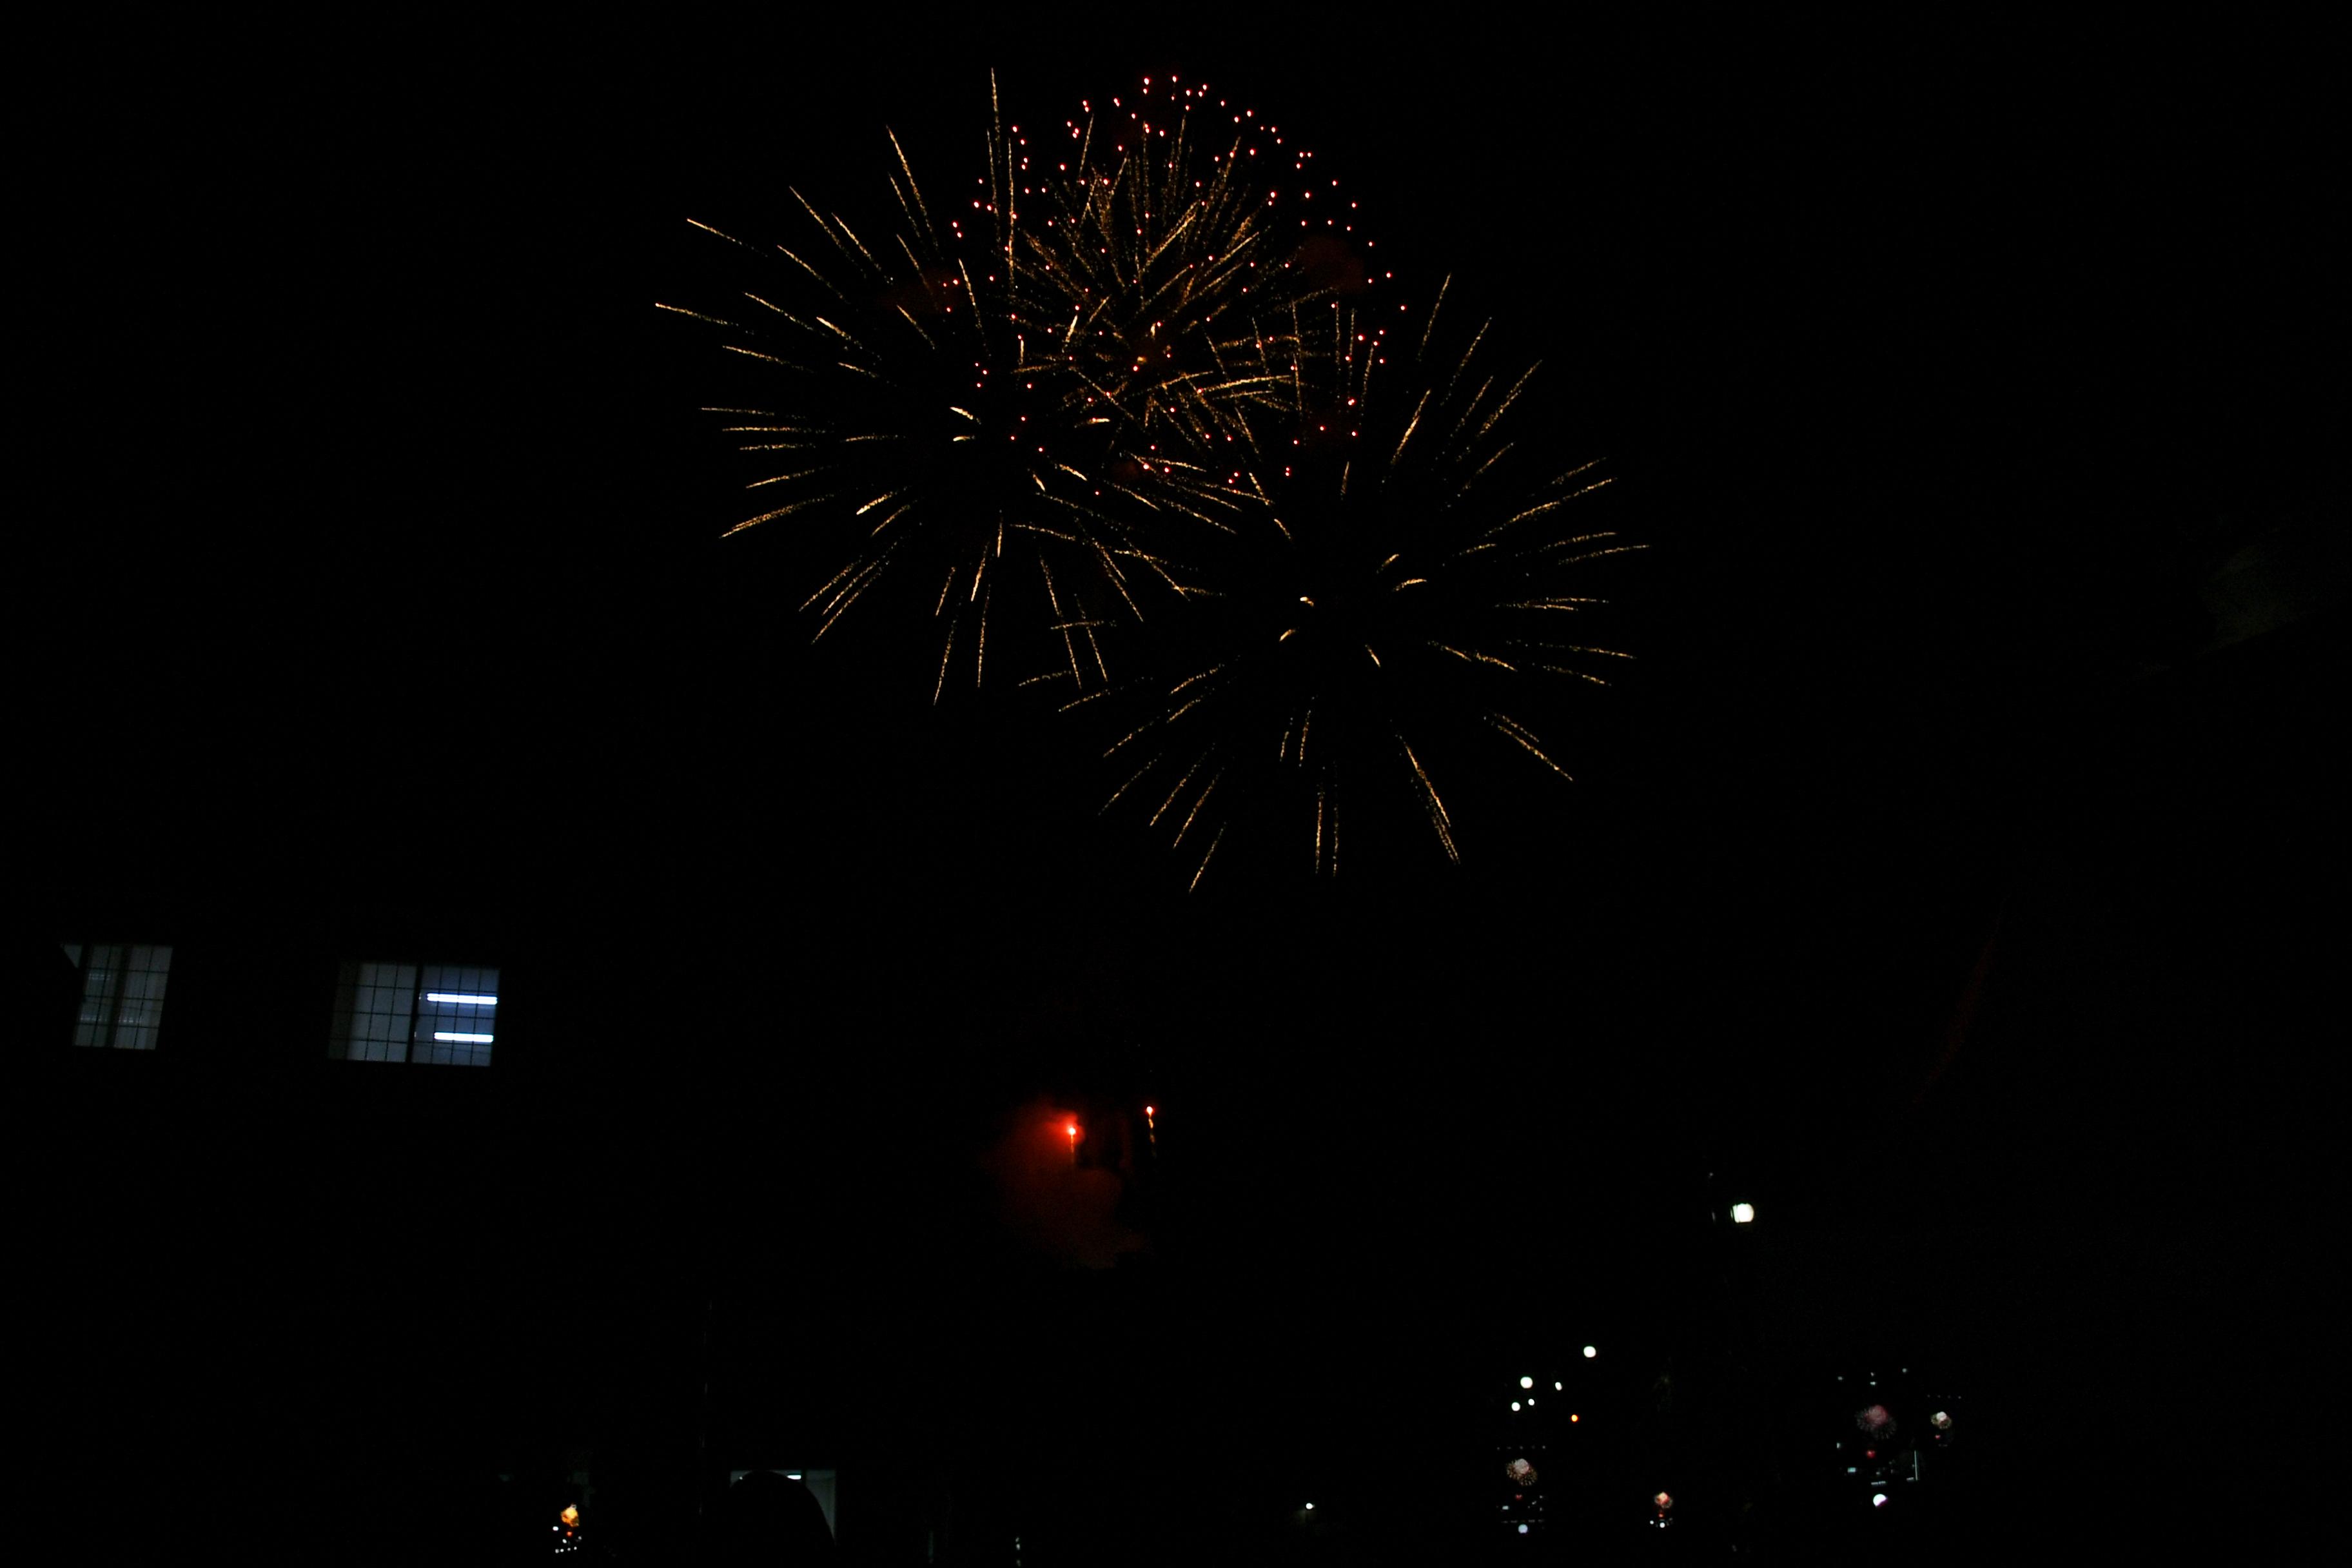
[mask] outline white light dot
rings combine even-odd
[[[1523,1375],[1518,1381],[1522,1389],[1530,1389],[1534,1384],[1534,1379],[1530,1376]]]
[[[1582,1355],[1589,1360],[1597,1356],[1597,1350],[1595,1346],[1587,1343],[1582,1349]]]
[[[1874,1493],[1872,1500],[1874,1507],[1882,1507],[1887,1502],[1887,1496],[1883,1493]]]
[[[1733,1205],[1730,1210],[1731,1216],[1735,1223],[1743,1224],[1753,1223],[1755,1213],[1753,1205],[1745,1202]]]

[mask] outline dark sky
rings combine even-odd
[[[22,536],[49,886],[98,904],[236,882],[254,905],[370,898],[341,877],[337,847],[388,824],[453,850],[424,879],[523,919],[597,889],[618,909],[654,888],[713,942],[824,922],[782,984],[833,1026],[894,1004],[1010,1038],[1116,1018],[1198,1091],[1223,1150],[1290,1127],[1300,1181],[1333,1183],[1334,1150],[1365,1140],[1494,1192],[1647,1183],[1722,1158],[1809,1195],[1822,1250],[1918,1201],[1976,1268],[2084,1253],[2070,1307],[2175,1287],[2236,1235],[2257,1194],[2315,1180],[2297,1146],[2321,931],[2306,902],[2337,857],[2316,773],[2340,666],[2340,548],[2320,539],[2321,463],[2343,429],[2340,211],[2305,38],[2004,25],[1462,27],[1433,37],[1372,21],[1171,28],[926,24],[908,14],[854,26],[591,25],[576,30],[360,29],[303,40],[194,30],[25,61],[43,111],[19,215],[41,270],[19,455],[36,475]],[[1454,276],[1547,370],[1546,419],[1618,470],[1617,519],[1653,547],[1623,584],[1639,669],[1591,710],[1576,789],[1469,839],[1463,870],[1334,889],[1249,879],[1187,900],[1157,850],[1094,820],[1097,782],[1028,715],[970,704],[943,713],[804,637],[794,593],[718,552],[738,500],[695,405],[698,350],[650,308],[675,289],[686,216],[758,223],[795,184],[848,210],[882,200],[887,123],[941,185],[977,160],[992,64],[1012,117],[1048,119],[1148,71],[1202,76],[1280,119],[1356,190],[1410,277]],[[2251,547],[2281,563],[2269,633],[2225,646],[2206,584]],[[1924,1090],[1979,955],[1998,930],[1997,979],[1956,1064]],[[2082,1243],[2146,1179],[2196,1215]]]
[[[696,285],[677,241],[688,214],[756,225],[794,184],[851,212],[881,199],[887,123],[944,187],[975,158],[992,63],[1013,116],[1053,116],[1145,70],[1192,71],[1279,116],[1360,195],[1412,284],[1447,276],[1533,360],[1563,449],[1607,458],[1621,478],[1612,519],[1650,545],[1625,594],[1643,663],[1570,746],[1590,784],[1465,881],[1609,863],[1612,898],[1771,920],[1773,863],[1801,853],[1876,858],[1854,836],[1876,828],[1980,870],[1985,843],[2019,831],[2032,770],[2090,765],[2044,748],[2074,697],[2202,644],[2192,586],[2233,548],[2316,504],[2317,456],[2340,408],[2318,105],[2298,90],[2293,35],[2229,38],[1965,28],[1463,28],[1428,38],[1362,25],[1184,33],[963,24],[441,37],[396,26],[320,38],[287,60],[238,36],[149,39],[100,71],[66,65],[47,123],[39,461],[60,751],[95,760],[63,775],[165,810],[226,811],[294,858],[370,790],[506,813],[540,853],[660,857],[746,799],[802,852],[898,860],[900,852],[712,770],[787,753],[803,789],[844,788],[897,821],[964,825],[1024,799],[1059,824],[1086,795],[1003,761],[1034,750],[1022,731],[985,767],[940,767],[966,736],[858,679],[858,660],[795,652],[794,595],[709,545],[737,506],[714,437],[693,412],[700,349],[649,308]],[[1165,885],[1087,829],[1039,836],[1111,896],[1165,910]],[[109,746],[127,734],[173,757],[170,784]],[[927,867],[940,851],[914,829],[903,858]],[[1553,905],[1592,917],[1591,887]]]

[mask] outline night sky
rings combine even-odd
[[[29,635],[26,920],[193,908],[259,943],[308,920],[463,907],[467,925],[593,952],[631,998],[693,995],[659,1024],[605,1030],[567,1078],[580,1204],[599,1214],[593,1338],[615,1365],[672,1354],[660,1319],[658,1192],[698,1181],[813,1194],[793,1222],[831,1262],[805,1293],[855,1360],[905,1345],[950,1428],[981,1431],[1005,1388],[958,1368],[1014,1344],[1024,1388],[1092,1406],[1149,1399],[1108,1368],[1142,1344],[1256,1401],[1233,1468],[1377,1499],[1382,1463],[1440,1464],[1453,1390],[1588,1330],[1702,1366],[1717,1342],[1683,1228],[1738,1184],[1771,1222],[1775,1364],[1814,1371],[1896,1353],[1945,1366],[2000,1411],[2012,1479],[2095,1469],[2113,1513],[2135,1511],[2305,1373],[2284,1341],[2325,1193],[2343,863],[2326,736],[2340,729],[2343,542],[2321,513],[2346,426],[2336,114],[2307,80],[2314,38],[1991,25],[1464,27],[1433,37],[1379,22],[932,27],[910,14],[860,26],[614,24],[488,32],[392,26],[302,40],[196,28],[37,59],[20,245],[35,257],[16,603]],[[703,415],[710,345],[651,307],[714,285],[684,219],[781,231],[788,184],[847,215],[884,212],[890,125],[929,187],[956,189],[978,165],[992,65],[1010,121],[1048,122],[1150,72],[1203,79],[1282,123],[1357,195],[1405,299],[1445,278],[1542,372],[1524,437],[1610,463],[1609,521],[1648,547],[1611,579],[1624,679],[1564,707],[1559,751],[1579,779],[1469,778],[1459,867],[1403,855],[1328,883],[1266,863],[1203,879],[1101,805],[1107,773],[1050,710],[1002,692],[930,703],[928,658],[883,619],[814,646],[780,547],[716,536],[742,514],[735,459]],[[1158,1100],[1188,1184],[1164,1212],[1031,1198],[1022,1128]],[[1175,1282],[1127,1329],[1024,1330],[1063,1281],[1147,1247]],[[801,1085],[779,1177],[726,1085]],[[1145,1472],[1167,1447],[1102,1415],[1099,1440]]]

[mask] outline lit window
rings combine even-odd
[[[342,1059],[487,1067],[490,1063],[499,1000],[499,973],[495,968],[351,961],[341,965],[329,1057]]]
[[[74,1035],[75,1046],[134,1049],[155,1049],[173,948],[167,946],[111,944],[65,944],[65,951],[81,972],[81,1000]]]

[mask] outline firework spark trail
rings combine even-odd
[[[1451,832],[1451,820],[1426,771],[1400,732],[1396,739],[1422,789],[1433,824],[1449,858],[1457,862],[1460,858]]]
[[[1563,779],[1573,782],[1573,777],[1543,750],[1538,737],[1507,714],[1488,714],[1488,722],[1498,731],[1534,756]]]
[[[1188,893],[1197,889],[1199,883],[1217,848],[1222,844],[1226,828],[1221,824],[1207,850],[1203,855],[1187,887]]]

